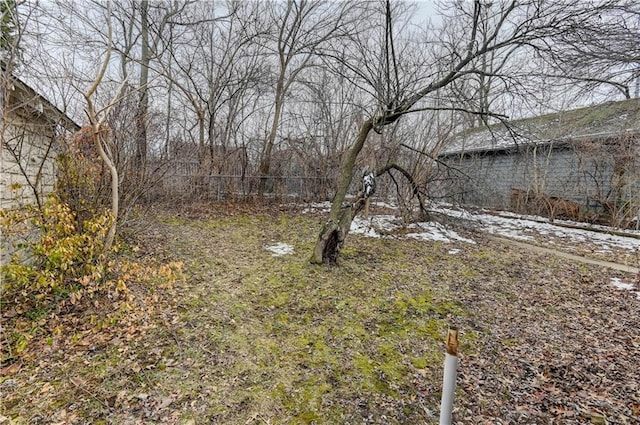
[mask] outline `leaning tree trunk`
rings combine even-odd
[[[341,169],[341,175],[336,194],[333,200],[329,219],[323,227],[319,235],[310,262],[317,264],[336,264],[338,256],[348,233],[353,219],[365,206],[366,198],[364,192],[359,192],[355,202],[347,206],[343,206],[344,201],[352,179],[356,159],[363,147],[369,133],[373,127],[373,120],[369,119],[362,124],[356,140],[345,156]]]
[[[111,216],[112,221],[108,232],[105,239],[104,248],[104,252],[108,252],[113,245],[117,229],[117,225],[119,210],[119,175],[113,159],[113,154],[109,148],[105,150],[106,144],[106,131],[100,122],[96,122],[94,118],[90,116],[90,120],[93,121],[92,127],[93,131],[92,137],[95,145],[103,162],[109,171],[111,179]]]
[[[318,264],[324,263],[333,265],[337,264],[337,258],[346,238],[353,220],[364,207],[366,203],[366,199],[362,191],[358,193],[356,201],[352,204],[348,205],[341,209],[337,220],[333,217],[326,223],[321,231],[310,262]]]

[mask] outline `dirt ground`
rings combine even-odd
[[[45,323],[30,343],[34,347],[15,370],[6,370],[0,378],[0,423],[43,423],[312,424],[437,424],[445,339],[450,324],[460,328],[461,354],[453,422],[460,424],[640,424],[640,377],[637,366],[640,352],[640,301],[633,292],[619,290],[610,284],[613,277],[638,284],[636,275],[530,250],[490,238],[478,231],[457,229],[478,243],[446,243],[350,235],[338,268],[310,265],[307,260],[324,215],[302,215],[294,211],[234,211],[160,214],[146,222],[138,236],[137,255],[184,263],[185,279],[170,288],[157,288],[132,319],[115,321],[97,331],[82,320],[87,318],[79,313],[72,318],[81,329],[72,334],[49,332]],[[292,246],[292,254],[276,256],[265,248],[280,242]]]

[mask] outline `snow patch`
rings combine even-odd
[[[419,223],[414,223],[408,226],[408,228],[421,230],[421,232],[409,233],[405,236],[407,237],[422,240],[429,240],[447,242],[460,241],[472,244],[476,243],[474,240],[468,239],[461,236],[454,231],[447,228],[436,222],[421,222]]]
[[[611,280],[611,284],[620,290],[626,290],[634,292],[637,298],[640,299],[640,293],[639,291],[635,291],[635,285],[633,284],[624,282],[620,279],[616,277],[612,277]]]
[[[370,221],[374,226],[380,230],[385,230],[383,231],[390,232],[396,230],[400,227],[397,223],[398,223],[398,218],[393,215],[377,215],[371,217]]]
[[[430,210],[455,218],[464,219],[473,223],[480,229],[495,235],[526,242],[535,242],[538,235],[547,236],[549,245],[559,242],[579,244],[586,242],[597,244],[597,252],[608,253],[615,249],[623,249],[635,252],[640,252],[640,239],[632,236],[640,235],[639,231],[624,231],[631,236],[624,236],[592,231],[593,229],[610,230],[606,227],[556,219],[557,224],[563,223],[582,228],[569,228],[550,223],[543,217],[524,215],[508,212],[491,212],[487,210],[480,210],[472,212],[446,204],[432,204]],[[368,218],[359,216],[354,219],[351,225],[350,232],[376,238],[380,238],[400,228],[401,219],[392,215],[375,215]],[[473,240],[462,237],[455,232],[435,222],[410,224],[409,229],[419,229],[409,233],[405,237],[415,239],[447,242],[458,241],[475,244]],[[302,213],[317,212],[328,212],[330,208],[330,202],[311,203]],[[391,208],[396,206],[377,201],[376,205]]]
[[[301,211],[303,215],[304,214],[317,213],[326,212],[330,211],[331,205],[329,201],[326,201],[322,202],[318,202],[310,203],[307,208],[305,208]]]
[[[357,217],[351,222],[350,232],[354,234],[361,234],[368,237],[379,238],[400,228],[399,222],[399,218],[392,215],[377,215],[369,218]],[[475,244],[475,241],[461,236],[457,233],[436,222],[423,222],[419,223],[413,223],[408,226],[409,229],[416,229],[420,231],[408,233],[403,237],[427,241],[438,241],[450,243],[454,241],[458,241]]]
[[[587,228],[569,228],[556,225],[548,222],[544,222],[545,218],[541,217],[518,215],[514,213],[502,212],[498,215],[481,212],[473,213],[444,206],[438,206],[434,210],[452,217],[463,218],[478,223],[478,226],[492,234],[523,241],[532,241],[536,239],[530,234],[536,232],[542,235],[553,237],[572,243],[578,244],[587,241],[599,244],[601,249],[606,251],[617,248],[635,251],[640,250],[640,239],[630,236],[624,236],[592,231]],[[584,225],[584,223],[562,221],[562,223],[578,226]],[[603,226],[591,226],[603,230],[608,230]],[[629,235],[637,235],[637,232],[629,231]],[[559,224],[561,220],[556,220]]]
[[[612,285],[618,288],[618,289],[633,290],[634,286],[633,284],[626,283],[621,281],[621,279],[614,277],[611,280]]]
[[[377,206],[375,207],[385,208],[389,209],[394,210],[398,208],[396,204],[389,203],[382,201],[375,201],[377,202],[372,202],[372,205]]]
[[[272,256],[277,257],[292,254],[294,253],[294,249],[291,245],[284,243],[280,242],[276,244],[268,246],[265,247],[265,250],[272,252]]]
[[[369,218],[366,218],[358,216],[353,219],[350,228],[350,232],[354,234],[361,234],[368,237],[379,238],[383,235],[379,232],[391,232],[399,227],[396,223],[396,217],[392,215],[377,215]]]

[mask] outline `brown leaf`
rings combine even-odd
[[[0,376],[8,376],[17,373],[20,369],[22,365],[22,361],[18,361],[4,368],[0,369]]]
[[[45,394],[49,392],[53,387],[54,386],[50,385],[52,384],[47,382],[41,389],[39,394]]]
[[[167,407],[174,401],[173,397],[168,396],[166,397],[161,397],[158,401],[158,403],[156,407],[159,410],[161,410]]]
[[[81,378],[77,377],[73,377],[75,378],[70,378],[70,382],[76,386],[78,387],[82,387],[86,386],[86,381]]]
[[[17,311],[15,309],[11,309],[4,312],[3,315],[6,318],[12,318],[18,315]]]

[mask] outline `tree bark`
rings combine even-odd
[[[259,169],[260,173],[260,178],[258,194],[261,198],[265,191],[268,177],[270,170],[272,150],[277,136],[277,131],[280,123],[280,119],[284,102],[284,73],[282,71],[277,84],[276,91],[275,108],[273,120],[268,139],[266,142]]]
[[[96,111],[92,98],[103,79],[110,62],[112,48],[111,5],[110,0],[107,3],[107,34],[108,40],[105,55],[98,73],[89,89],[84,93],[84,97],[87,104],[86,112],[92,129],[92,138],[103,162],[110,172],[111,178],[111,205],[112,221],[111,226],[105,240],[104,251],[106,252],[110,250],[113,244],[117,230],[117,224],[119,209],[119,177],[117,167],[115,166],[114,155],[107,141],[108,133],[105,123],[111,109],[120,98],[125,87],[126,79],[121,85],[112,101],[104,108],[99,112]]]
[[[352,220],[364,208],[366,199],[363,193],[359,192],[354,203],[343,207],[344,202],[352,179],[356,158],[362,149],[373,126],[373,119],[368,119],[361,125],[358,136],[344,158],[341,168],[341,175],[336,194],[333,200],[329,219],[323,227],[319,235],[310,262],[316,264],[330,264],[335,265],[340,251],[348,234]]]
[[[116,167],[112,159],[113,156],[111,152],[107,153],[105,150],[107,133],[100,124],[93,124],[93,134],[94,142],[103,161],[110,173],[111,181],[111,208],[112,222],[105,240],[104,248],[105,252],[109,251],[113,245],[115,239],[117,228],[117,224],[119,212],[119,175]]]
[[[148,86],[150,57],[149,46],[148,11],[149,5],[148,0],[142,0],[141,5],[141,51],[138,106],[136,116],[136,146],[135,163],[137,167],[136,171],[143,175],[143,168],[146,162],[147,152],[147,129],[148,107],[149,101],[147,84]]]

